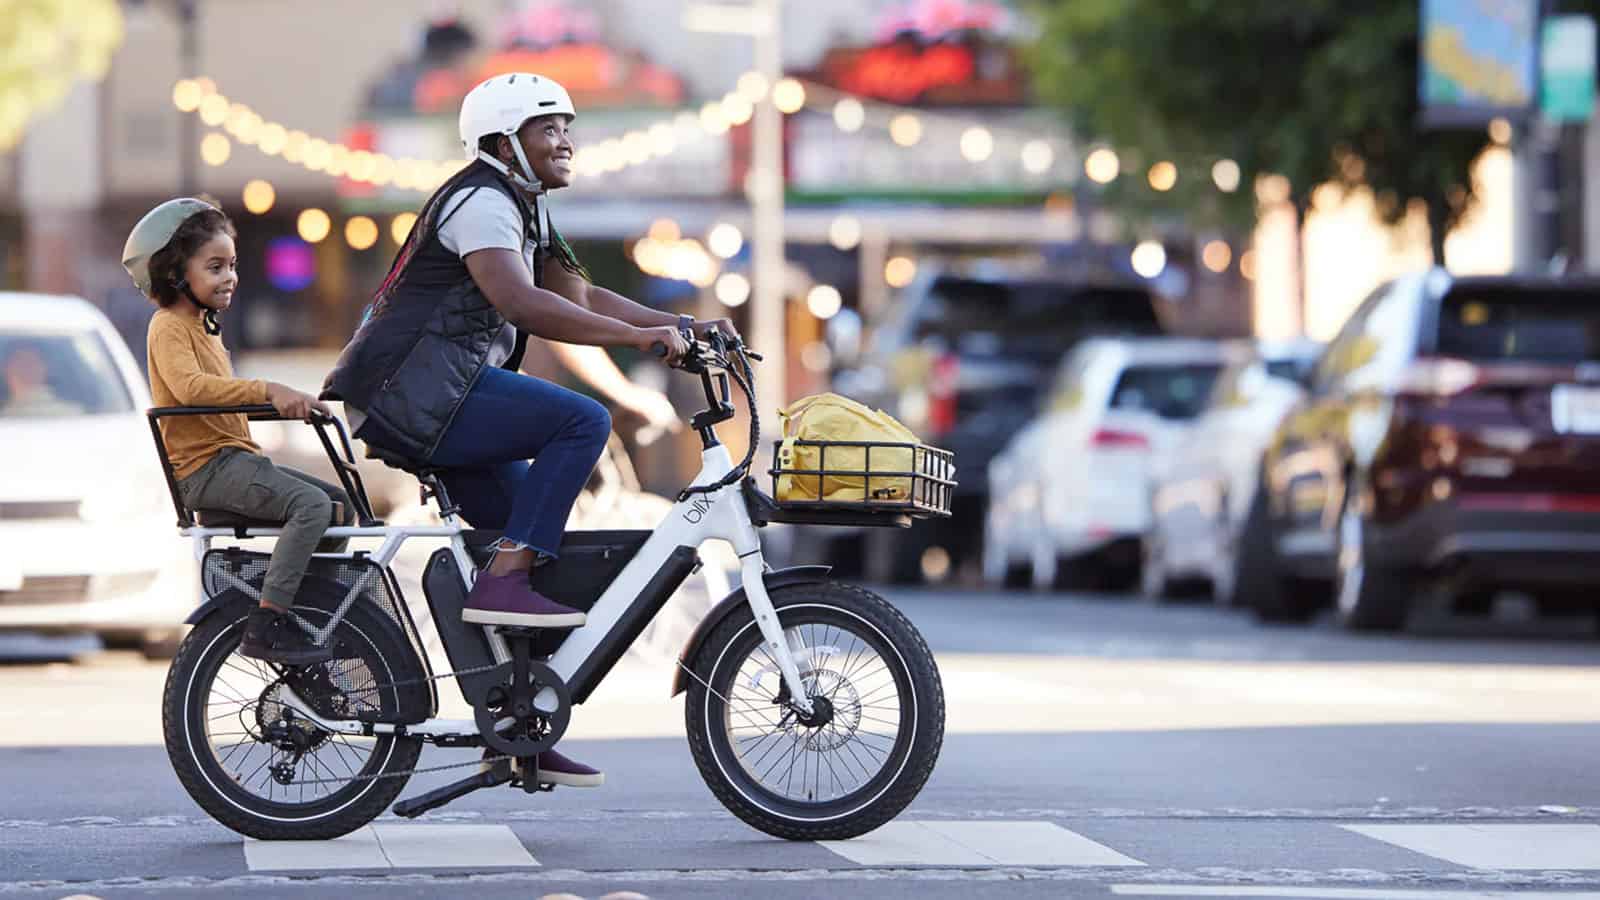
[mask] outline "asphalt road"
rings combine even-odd
[[[1600,896],[1600,781],[1592,777],[1600,738],[1600,647],[1589,621],[1422,621],[1402,636],[1348,636],[1329,624],[1269,629],[1210,607],[1163,607],[1126,597],[925,591],[890,593],[928,638],[938,657],[949,703],[947,743],[929,786],[897,822],[861,840],[829,845],[780,842],[752,830],[724,811],[701,782],[682,738],[682,701],[666,698],[671,665],[661,652],[631,657],[577,714],[562,749],[607,771],[606,787],[529,796],[502,789],[481,792],[413,822],[388,816],[333,846],[249,843],[203,816],[172,775],[160,742],[158,699],[164,668],[127,654],[89,654],[74,661],[16,661],[0,669],[0,896],[181,897],[207,890],[240,897],[642,896],[652,897],[1073,897],[1156,896],[1380,897]],[[465,751],[427,750],[423,766],[471,758]],[[415,777],[408,795],[455,777],[439,773]],[[0,650],[46,652],[11,639]]]

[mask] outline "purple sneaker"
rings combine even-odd
[[[587,619],[584,612],[557,603],[531,589],[526,572],[516,572],[502,577],[484,573],[479,574],[464,604],[461,621],[474,624],[520,626],[537,628],[582,626]]]
[[[604,774],[598,770],[573,760],[550,748],[538,756],[539,778],[541,782],[573,787],[598,787],[604,784]]]

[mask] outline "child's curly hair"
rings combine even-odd
[[[167,244],[151,256],[149,267],[151,278],[151,299],[160,307],[168,307],[183,296],[177,285],[184,278],[188,260],[218,234],[226,234],[231,238],[237,238],[236,228],[226,214],[216,209],[208,209],[193,214],[182,222]]]

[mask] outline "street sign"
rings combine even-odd
[[[1592,17],[1581,15],[1561,15],[1548,18],[1544,23],[1541,46],[1541,110],[1547,119],[1564,122],[1587,122],[1591,117],[1595,101],[1596,55],[1596,26]]]

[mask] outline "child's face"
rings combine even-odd
[[[202,305],[221,311],[229,307],[237,283],[236,258],[234,240],[225,233],[217,233],[188,260],[186,276],[191,289]]]

